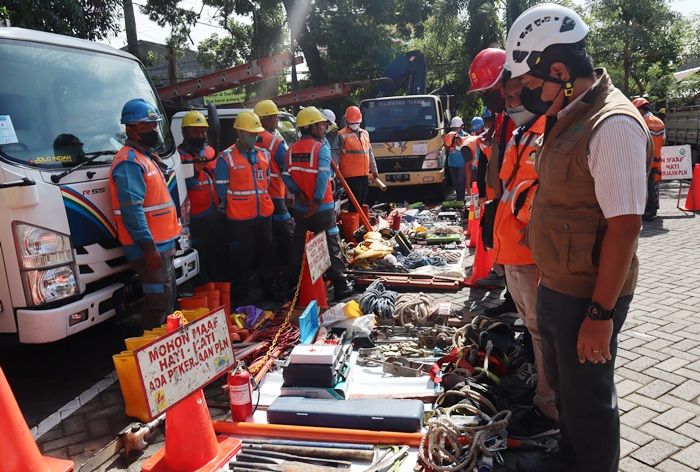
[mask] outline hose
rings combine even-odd
[[[431,296],[421,292],[419,293],[406,293],[402,294],[396,299],[395,308],[392,317],[400,325],[405,325],[409,324],[418,325],[424,325],[430,314],[430,308],[432,301]]]
[[[395,309],[396,301],[398,295],[397,292],[386,290],[380,279],[371,283],[366,289],[359,301],[361,310],[365,314],[373,313],[381,319],[391,319]]]

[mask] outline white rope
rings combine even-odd
[[[399,295],[396,300],[395,309],[393,313],[393,319],[403,326],[408,324],[421,325],[425,324],[430,314],[430,307],[433,299],[428,295],[421,292],[419,293],[407,293]]]

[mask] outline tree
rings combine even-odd
[[[681,15],[672,12],[666,0],[589,0],[587,4],[591,17],[590,50],[596,62],[601,65],[607,66],[614,81],[626,95],[644,95],[655,77],[666,75],[674,70],[682,49],[682,34],[679,28]]]
[[[50,2],[19,0],[3,0],[3,5],[0,9],[0,18],[8,18],[14,26],[73,36],[85,39],[94,40],[104,39],[111,34],[116,34],[120,29],[122,0],[54,0]]]

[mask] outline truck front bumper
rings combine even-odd
[[[431,170],[396,172],[379,173],[379,177],[388,187],[422,185],[439,184],[443,182],[445,177],[444,169],[431,169]],[[373,186],[377,186],[375,183]]]
[[[94,292],[85,294],[78,300],[59,307],[48,309],[17,309],[16,313],[19,338],[20,343],[34,344],[47,343],[60,340],[103,322],[116,314],[116,308],[124,299],[126,291],[125,283],[117,282]],[[176,281],[179,285],[197,275],[199,271],[199,263],[197,250],[190,249],[174,257],[174,265],[176,273]],[[71,325],[70,322],[72,314],[84,319]],[[134,281],[139,280],[133,276]]]

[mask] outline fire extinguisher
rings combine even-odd
[[[251,375],[240,362],[228,375],[227,381],[229,389],[229,400],[232,418],[233,422],[243,422],[249,419],[253,413]]]

